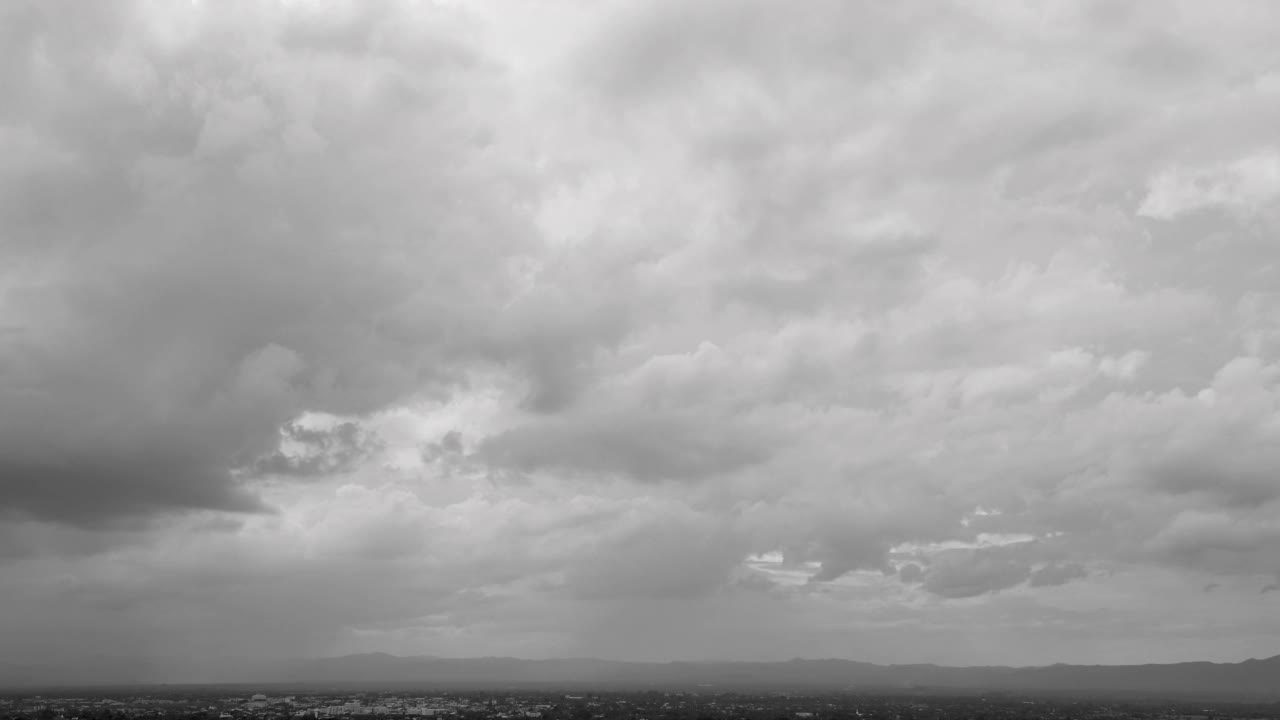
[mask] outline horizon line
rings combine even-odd
[[[442,656],[425,654],[401,655],[384,651],[369,651],[336,655],[290,658],[284,658],[280,660],[336,660],[361,657],[382,656],[405,660],[469,661],[474,660],[505,660],[525,662],[578,661],[642,665],[699,664],[782,664],[798,662],[842,662],[885,667],[913,667],[926,666],[961,669],[970,668],[1000,668],[1023,669],[1047,668],[1064,666],[1077,667],[1131,667],[1194,664],[1229,665],[1280,660],[1280,653],[1263,657],[1248,657],[1238,661],[1180,660],[1163,662],[1095,663],[1058,662],[1028,665],[992,664],[957,665],[932,662],[878,662],[841,657],[794,657],[776,660],[689,659],[649,660],[632,660],[583,656],[523,657],[508,655],[457,656]]]

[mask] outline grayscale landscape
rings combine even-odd
[[[1280,717],[1280,1],[1229,0],[0,0],[0,720],[275,720],[442,714],[465,720],[773,720]]]

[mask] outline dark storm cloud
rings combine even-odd
[[[450,18],[354,4],[320,22],[309,7],[212,3],[184,8],[162,4],[110,3],[87,7],[34,3],[8,6],[6,27],[20,42],[5,43],[7,91],[0,101],[0,136],[15,171],[2,172],[0,304],[0,501],[4,513],[86,524],[171,509],[261,510],[262,505],[233,481],[231,471],[275,450],[279,426],[306,410],[353,414],[374,411],[410,392],[451,384],[459,358],[476,351],[480,328],[505,297],[502,258],[522,248],[516,213],[519,177],[505,167],[487,118],[476,113],[500,91],[482,59],[448,34]]]
[[[0,486],[6,513],[66,521],[87,527],[112,525],[123,516],[140,516],[174,508],[199,508],[237,512],[262,512],[270,509],[247,491],[237,488],[228,476],[226,467],[214,464],[201,468],[199,453],[185,453],[181,447],[172,446],[134,453],[119,450],[124,456],[95,452],[87,457],[64,454],[57,459],[44,462],[7,459],[0,467]]]

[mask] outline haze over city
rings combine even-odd
[[[0,4],[0,666],[95,672],[200,660],[183,682],[267,663],[380,652],[406,656],[756,661],[821,658],[966,666],[1234,662],[1280,655],[1280,41],[1280,6],[1273,2],[600,0],[174,2],[168,0]]]

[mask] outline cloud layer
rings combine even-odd
[[[511,6],[429,3],[16,5],[3,12],[0,198],[0,637],[20,655],[52,659],[81,650],[149,657],[306,655],[368,650],[447,655],[593,655],[641,659],[818,656],[953,663],[1226,659],[1275,654],[1280,553],[1280,362],[1279,146],[1280,54],[1266,30],[1280,20],[1269,3],[1014,7],[1004,3],[641,3],[548,3],[539,14]]]

